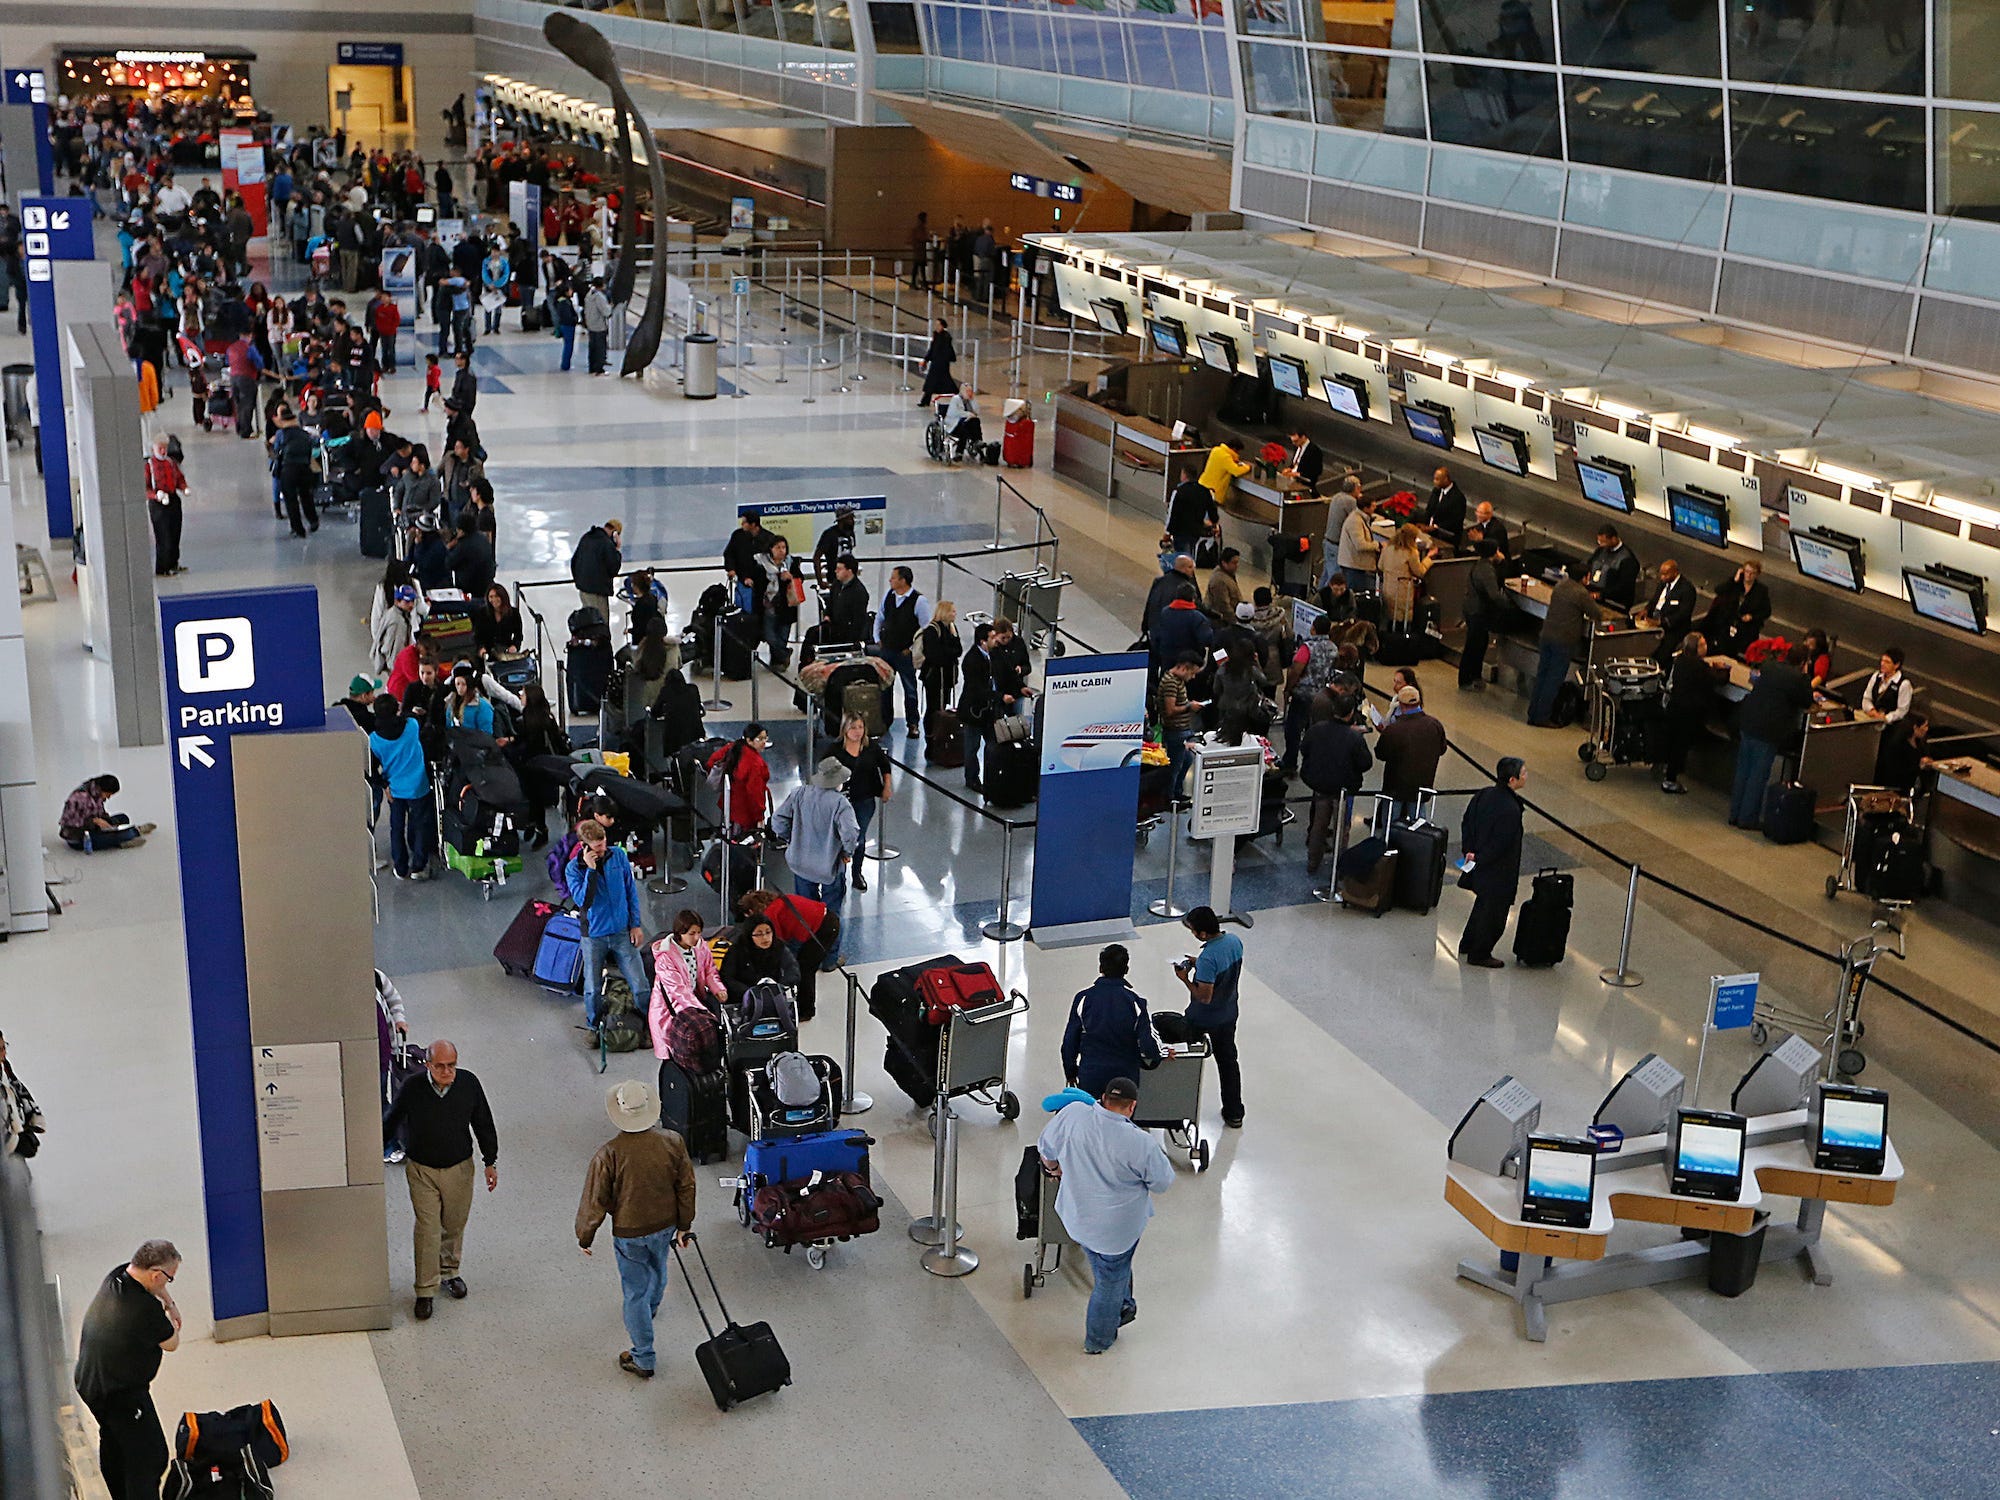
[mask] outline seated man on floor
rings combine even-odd
[[[86,852],[143,844],[145,837],[156,829],[153,823],[133,825],[125,814],[110,814],[105,802],[121,790],[121,783],[115,775],[105,774],[88,779],[68,796],[62,812],[59,829],[63,841],[71,847]]]

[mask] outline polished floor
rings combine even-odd
[[[1248,1125],[1224,1131],[1209,1087],[1210,1171],[1180,1169],[1136,1261],[1141,1317],[1102,1360],[1082,1357],[1083,1273],[1067,1266],[1024,1299],[1011,1178],[1052,1087],[1066,1001],[1094,970],[1093,950],[987,944],[977,931],[1003,904],[1000,827],[908,778],[886,813],[892,859],[849,902],[853,975],[945,951],[984,955],[1030,1002],[1009,1051],[1021,1120],[962,1104],[959,1216],[982,1267],[957,1283],[926,1276],[901,1226],[930,1207],[932,1147],[923,1119],[881,1071],[882,1036],[862,1010],[854,1062],[887,1206],[882,1234],[836,1250],[824,1272],[762,1249],[735,1225],[723,1166],[703,1170],[700,1227],[734,1314],[776,1326],[796,1373],[780,1397],[719,1415],[687,1354],[702,1332],[678,1285],[661,1311],[662,1377],[641,1385],[612,1364],[623,1343],[610,1259],[578,1256],[570,1228],[585,1161],[605,1134],[604,1085],[652,1072],[646,1053],[615,1057],[601,1078],[569,1004],[499,972],[489,950],[538,870],[486,903],[462,881],[382,886],[376,961],[396,976],[420,1036],[449,1035],[494,1098],[502,1141],[502,1190],[474,1205],[465,1271],[474,1295],[420,1326],[409,1317],[408,1205],[390,1174],[392,1328],[373,1335],[218,1345],[199,1335],[167,1362],[157,1391],[163,1411],[274,1396],[289,1414],[296,1455],[280,1476],[286,1496],[738,1494],[761,1473],[827,1497],[896,1495],[1638,1497],[1688,1493],[1989,1496],[2000,1286],[1992,1207],[2000,1181],[1990,1056],[1886,996],[1870,1011],[1870,1080],[1895,1089],[1896,1139],[1910,1173],[1893,1208],[1830,1213],[1831,1287],[1774,1264],[1735,1301],[1688,1283],[1552,1307],[1547,1344],[1524,1343],[1513,1305],[1452,1275],[1484,1242],[1442,1201],[1443,1140],[1473,1095],[1505,1071],[1539,1090],[1549,1125],[1579,1126],[1612,1078],[1651,1049],[1693,1073],[1707,975],[1754,967],[1794,1007],[1823,1008],[1832,969],[1666,891],[1644,888],[1631,961],[1646,983],[1615,991],[1596,978],[1617,957],[1625,874],[1566,830],[1537,820],[1531,857],[1576,873],[1579,904],[1569,959],[1553,971],[1463,971],[1450,955],[1467,900],[1376,922],[1314,902],[1298,835],[1243,849],[1235,890],[1257,916],[1248,943],[1243,1026]],[[163,821],[149,848],[112,857],[52,856],[64,913],[48,935],[0,947],[0,1025],[54,1126],[35,1171],[48,1254],[71,1299],[147,1234],[203,1243],[165,753],[107,746],[102,673],[78,650],[74,594],[27,614],[50,842],[63,790],[95,769],[119,773],[130,813]],[[565,562],[583,528],[621,515],[631,561],[709,562],[743,501],[884,493],[891,553],[962,553],[942,590],[964,608],[990,605],[993,473],[940,471],[922,459],[920,417],[886,366],[846,395],[746,374],[744,398],[690,405],[664,379],[643,386],[558,372],[555,340],[509,332],[480,346],[481,416],[501,505],[500,570],[553,622],[571,605]],[[1532,795],[1573,831],[1824,948],[1866,924],[1818,894],[1830,856],[1731,834],[1713,792],[1668,801],[1637,775],[1585,783],[1568,737],[1525,730],[1511,695],[1445,691],[1432,704],[1472,760],[1528,754]],[[191,433],[186,589],[304,580],[321,588],[325,677],[338,685],[360,665],[369,564],[340,519],[300,544],[271,521],[257,445]],[[1090,646],[1124,647],[1152,568],[1152,528],[1049,474],[1047,424],[1038,468],[1008,477],[1052,517],[1070,573],[1065,624]],[[1930,995],[1994,1007],[1991,929],[1941,908],[1914,919],[1902,981]],[[1164,1009],[1186,934],[1143,917],[1133,978]],[[797,782],[804,734],[782,688],[761,683],[755,712],[774,726],[778,792]],[[1740,1034],[1710,1043],[1701,1099],[1718,1103],[1751,1056]],[[1171,834],[1157,830],[1140,850],[1134,914],[1165,890]],[[829,981],[809,1048],[842,1055],[846,1009]],[[1179,843],[1175,898],[1202,899],[1207,846]],[[197,1336],[209,1320],[198,1251],[178,1289]],[[392,396],[391,427],[436,440],[441,424]],[[1034,838],[1015,834],[1014,916],[1025,907]],[[649,898],[655,923],[716,900],[698,884],[686,897]],[[749,684],[727,683],[716,725],[750,716]],[[1004,500],[1003,540],[1033,537],[1033,513]],[[155,422],[186,433],[184,393]],[[1452,761],[1446,789],[1476,785],[1469,762]],[[705,577],[673,582],[681,618]]]

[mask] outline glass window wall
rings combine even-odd
[[[1966,100],[2000,102],[2000,8],[1990,0],[1934,0],[1936,8],[1935,30],[1937,55],[1934,85],[1937,95]]]
[[[1558,114],[1557,83],[1555,73],[1460,62],[1428,62],[1425,69],[1432,139],[1439,141],[1536,156],[1561,157],[1562,145]]]
[[[1553,28],[1549,0],[1419,0],[1423,47],[1428,52],[1532,63],[1555,63]]]
[[[1366,53],[1314,48],[1306,54],[1312,77],[1318,123],[1354,129],[1422,137],[1425,131],[1420,65],[1415,59]]]
[[[1263,43],[1245,43],[1243,49],[1246,107],[1253,112],[1284,118],[1309,121],[1313,119],[1303,48]]]
[[[1708,181],[1724,181],[1725,167],[1722,90],[1567,73],[1564,78],[1567,139],[1571,161]]]
[[[1939,214],[1982,220],[2000,220],[2000,113],[1947,109],[1936,111],[1937,195],[1935,210]],[[1988,296],[2000,288],[1988,288]]]
[[[1878,93],[1922,93],[1924,86],[1925,0],[1869,0],[1862,5],[1843,0],[1729,0],[1729,61],[1731,79]]]
[[[1738,186],[1921,212],[1925,205],[1925,112],[1921,108],[1817,97],[1730,91],[1734,182]]]
[[[868,0],[867,13],[872,29],[876,53],[883,55],[920,55],[923,49],[915,5],[904,0]]]
[[[1717,77],[1720,73],[1720,24],[1716,6],[1708,0],[1558,0],[1565,66]]]

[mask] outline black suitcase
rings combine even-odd
[[[1538,967],[1552,966],[1562,961],[1565,955],[1574,899],[1574,881],[1572,875],[1545,869],[1533,877],[1530,897],[1518,910],[1513,952],[1523,966]]]
[[[1779,844],[1797,844],[1809,841],[1813,833],[1816,798],[1815,790],[1795,782],[1779,782],[1771,785],[1766,792],[1763,808],[1762,829],[1766,839]]]
[[[1927,886],[1927,874],[1921,833],[1908,819],[1899,814],[1875,815],[1875,826],[1862,830],[1872,836],[1865,839],[1858,834],[1854,866],[1857,889],[1873,899],[1885,903],[1911,903],[1922,897]]]
[[[719,1067],[703,1074],[691,1075],[672,1059],[660,1061],[661,1124],[681,1135],[691,1157],[698,1165],[723,1160],[729,1156],[728,1073]]]
[[[710,843],[702,858],[700,869],[703,881],[711,889],[719,892],[724,848],[728,849],[729,889],[732,902],[757,885],[761,845],[755,840],[739,841],[716,839]]]
[[[382,487],[361,492],[359,508],[359,547],[363,555],[373,558],[387,558],[392,548],[394,528],[392,508],[388,491]]]
[[[989,742],[983,787],[987,800],[998,807],[1017,807],[1034,800],[1037,794],[1039,759],[1037,750],[1032,741],[998,742]]]
[[[731,1320],[697,1239],[689,1235],[725,1325],[718,1335],[685,1266],[685,1259],[676,1243],[674,1253],[709,1338],[695,1349],[697,1361],[719,1409],[726,1411],[740,1402],[791,1384],[790,1365],[767,1321],[742,1326]]]
[[[888,1034],[885,1044],[884,1068],[891,1078],[915,1103],[933,1103],[937,1090],[937,1064],[941,1029],[927,1021],[927,1004],[918,992],[918,976],[931,969],[954,966],[962,961],[956,955],[945,955],[880,974],[869,991],[868,1008]]]
[[[760,639],[760,623],[757,616],[741,611],[732,610],[724,616],[722,634],[722,676],[732,680],[745,680],[752,675],[754,650]]]
[[[1389,845],[1397,854],[1393,901],[1396,909],[1427,913],[1436,907],[1441,899],[1447,863],[1448,832],[1443,826],[1427,819],[1420,800],[1417,820],[1393,824],[1389,837]]]
[[[947,768],[961,768],[965,762],[960,717],[953,709],[940,709],[932,714],[925,728],[924,754],[926,763]]]
[[[613,653],[608,642],[592,641],[572,641],[567,648],[566,667],[567,694],[570,712],[577,715],[595,714],[599,709],[605,687],[613,665]]]

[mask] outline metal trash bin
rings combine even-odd
[[[685,398],[699,400],[716,399],[718,392],[718,367],[719,343],[715,335],[704,333],[688,334],[683,340],[683,370],[682,393]]]
[[[0,372],[0,411],[4,411],[4,432],[11,438],[20,443],[27,442],[33,426],[33,418],[29,408],[28,385],[34,374],[34,366],[29,363],[7,364]]]
[[[1755,1229],[1743,1236],[1713,1230],[1709,1236],[1707,1283],[1710,1291],[1721,1296],[1734,1298],[1750,1290],[1756,1279],[1764,1244],[1767,1226],[1767,1216],[1759,1212]]]

